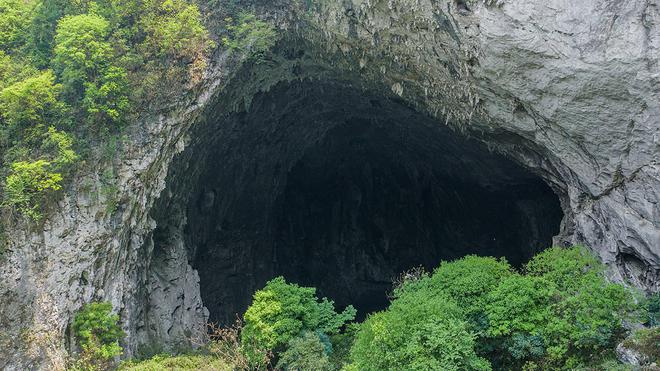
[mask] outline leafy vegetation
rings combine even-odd
[[[118,342],[126,335],[118,325],[119,317],[117,314],[112,314],[112,307],[110,303],[104,302],[86,304],[81,311],[77,313],[74,319],[72,327],[74,335],[82,351],[79,358],[74,367],[84,369],[100,369],[107,368],[114,358],[122,354],[122,349]]]
[[[638,313],[631,293],[619,285],[608,283],[603,273],[603,266],[583,248],[551,248],[537,255],[524,269],[526,274],[517,273],[505,261],[492,258],[471,256],[452,262],[445,262],[431,275],[422,275],[417,279],[407,281],[395,290],[394,300],[387,310],[370,316],[361,327],[351,353],[354,364],[358,369],[368,368],[395,369],[418,365],[423,368],[447,358],[439,350],[451,351],[450,363],[436,363],[435,367],[446,369],[484,368],[509,369],[570,369],[582,367],[597,367],[603,360],[612,359],[615,345],[624,338],[623,320],[637,318]],[[423,341],[432,341],[434,334],[429,323],[442,323],[438,328],[438,353],[429,352],[433,347],[427,343],[416,344],[415,328],[424,335]],[[452,328],[451,344],[444,344],[441,329]],[[426,313],[423,309],[427,302],[433,303]],[[376,354],[377,361],[372,360],[371,353]]]
[[[318,300],[315,288],[303,287],[288,283],[280,276],[267,283],[265,287],[254,294],[253,302],[247,310],[244,316],[245,322],[241,336],[242,344],[249,359],[256,364],[262,364],[266,361],[263,356],[264,351],[280,353],[286,350],[288,343],[305,332],[310,332],[325,337],[338,333],[345,323],[354,319],[356,312],[352,306],[347,307],[340,313],[336,312],[332,301],[325,298]]]
[[[42,218],[46,199],[63,187],[64,178],[81,162],[81,154],[88,142],[99,142],[119,131],[153,98],[154,84],[169,82],[171,90],[185,80],[195,83],[205,68],[207,54],[214,46],[202,22],[202,17],[197,5],[184,0],[152,0],[141,2],[129,0],[74,1],[70,0],[0,0],[0,174],[3,178],[4,197],[3,204],[35,220]]]
[[[229,18],[225,20],[228,24],[227,28],[232,37],[227,36],[222,39],[223,43],[231,50],[238,50],[259,61],[263,58],[265,53],[274,45],[277,40],[277,34],[271,25],[257,18],[251,13],[241,12],[236,20]]]
[[[660,326],[660,293],[656,293],[651,295],[650,295],[645,304],[646,309],[648,314],[646,321],[649,326]]]
[[[281,354],[278,362],[276,368],[283,370],[307,370],[330,371],[335,369],[332,364],[328,355],[331,351],[328,346],[327,339],[325,343],[322,339],[323,334],[318,334],[310,331],[306,331],[299,336],[290,340],[285,351]]]
[[[232,366],[223,360],[212,355],[204,354],[190,354],[173,356],[168,354],[159,354],[147,360],[137,361],[128,361],[124,362],[120,365],[119,370],[126,371],[144,371],[167,370],[188,370],[211,371],[225,371],[236,370]]]
[[[358,370],[388,370],[411,369],[446,370],[489,370],[490,366],[487,361],[475,353],[475,335],[469,331],[467,322],[463,319],[461,310],[456,303],[444,295],[431,295],[425,290],[415,290],[403,294],[392,302],[388,310],[372,315],[361,325],[351,352],[352,368]]]
[[[416,268],[397,279],[388,309],[369,315],[363,323],[350,323],[356,314],[351,306],[338,313],[331,300],[317,298],[315,289],[286,282],[282,277],[275,278],[254,294],[253,301],[244,315],[245,323],[226,328],[213,327],[208,343],[194,354],[175,356],[159,355],[149,360],[125,362],[120,368],[134,370],[159,369],[262,369],[303,370],[399,370],[416,369],[471,370],[507,369],[522,370],[625,370],[630,369],[616,361],[614,350],[619,343],[642,354],[647,364],[657,361],[660,338],[658,326],[638,329],[629,336],[623,322],[651,323],[657,316],[657,294],[637,304],[632,292],[620,285],[606,282],[603,265],[583,248],[551,248],[537,255],[519,272],[502,259],[470,256],[451,262],[444,262],[430,275]],[[101,359],[117,352],[116,341],[120,335],[112,325],[117,319],[109,315],[109,305],[84,308],[84,313],[89,313],[74,322],[74,330],[83,349],[98,349],[90,353]],[[96,329],[108,332],[108,337],[100,336]]]

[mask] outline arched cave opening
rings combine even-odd
[[[542,180],[513,161],[488,150],[483,144],[465,137],[392,97],[377,96],[338,81],[282,83],[254,97],[246,110],[229,114],[219,103],[198,125],[189,145],[170,170],[167,187],[155,210],[154,265],[158,270],[158,256],[174,246],[183,246],[189,264],[198,271],[201,296],[213,322],[229,323],[249,305],[253,292],[275,276],[282,275],[289,281],[318,288],[319,295],[334,299],[339,308],[352,303],[362,315],[385,307],[392,279],[403,271],[419,265],[431,270],[441,262],[470,254],[504,256],[514,265],[521,265],[535,253],[551,244],[552,237],[558,233],[562,215],[558,198]]]

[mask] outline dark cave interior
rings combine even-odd
[[[273,277],[281,275],[291,282],[317,287],[319,295],[331,298],[340,308],[352,303],[361,315],[385,308],[392,279],[404,271],[421,265],[429,271],[443,261],[473,254],[506,257],[513,265],[521,265],[535,253],[551,244],[552,235],[558,234],[562,213],[557,195],[537,176],[511,161],[395,99],[371,94],[341,82],[284,82],[254,97],[248,109],[240,113],[224,114],[221,107],[210,113],[168,176],[169,201],[161,203],[155,217],[158,226],[153,240],[156,247],[168,238],[169,225],[180,225],[190,264],[199,272],[202,300],[210,312],[210,320],[228,324],[248,307],[253,293]]]

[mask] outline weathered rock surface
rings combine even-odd
[[[394,98],[464,135],[475,138],[541,177],[559,197],[564,216],[556,244],[585,244],[608,265],[612,278],[652,291],[660,290],[660,129],[659,12],[656,0],[588,0],[577,2],[558,0],[499,1],[501,5],[437,0],[348,0],[306,5],[272,1],[256,9],[281,27],[284,40],[276,48],[275,56],[266,62],[242,64],[218,52],[201,86],[176,100],[170,109],[136,124],[115,164],[118,210],[107,210],[100,176],[81,173],[43,225],[35,228],[15,219],[7,232],[8,244],[0,262],[0,369],[62,368],[70,342],[67,326],[76,310],[91,300],[109,300],[120,314],[126,334],[126,356],[141,348],[160,344],[168,348],[187,345],[203,328],[207,315],[190,255],[196,253],[185,238],[187,194],[199,183],[172,180],[178,177],[196,179],[205,169],[195,163],[224,159],[199,157],[185,147],[200,141],[194,128],[228,124],[231,114],[245,110],[253,96],[282,82],[331,80],[389,99]],[[217,195],[206,192],[199,205],[214,205]],[[168,215],[154,215],[154,207],[168,210]]]

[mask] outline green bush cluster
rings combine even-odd
[[[230,35],[223,37],[222,41],[229,49],[239,51],[248,57],[261,61],[266,53],[277,41],[278,35],[272,25],[257,18],[254,14],[241,12],[236,19],[226,17],[227,27]]]
[[[171,370],[185,370],[208,371],[228,371],[237,370],[232,365],[212,355],[198,354],[187,354],[174,356],[167,354],[159,354],[147,360],[135,360],[122,362],[117,370],[126,371],[148,371]]]
[[[87,304],[76,314],[72,325],[73,333],[82,351],[73,368],[86,369],[86,370],[107,369],[115,357],[122,354],[122,349],[118,343],[125,335],[123,331],[118,324],[119,316],[112,313],[112,305],[107,302],[96,302]]]
[[[318,340],[328,342],[329,336],[337,334],[346,323],[354,319],[356,312],[351,305],[339,313],[335,311],[334,303],[326,298],[319,300],[316,295],[316,288],[302,287],[295,284],[287,283],[283,277],[277,277],[267,283],[265,287],[254,294],[253,301],[244,315],[245,324],[241,334],[241,341],[245,354],[254,365],[264,364],[268,361],[267,354],[272,353],[278,355],[284,353],[288,354],[287,360],[304,347]],[[329,345],[326,349],[326,357],[332,351]],[[321,356],[312,352],[307,355]]]
[[[601,361],[614,358],[613,349],[625,335],[623,321],[638,316],[631,292],[627,291],[623,286],[607,282],[603,273],[603,266],[583,248],[552,248],[537,255],[524,268],[524,274],[516,272],[506,261],[487,257],[469,256],[453,262],[444,262],[434,273],[406,283],[395,290],[395,298],[387,310],[370,316],[361,326],[351,353],[353,364],[358,369],[403,369],[412,368],[457,369],[572,369],[586,366],[595,368]],[[451,341],[443,342],[450,336],[442,331],[451,331]]]
[[[173,368],[178,369],[208,369],[207,365],[217,365],[217,369],[269,369],[294,370],[560,370],[623,370],[630,369],[616,361],[614,350],[619,343],[642,354],[648,364],[658,360],[660,339],[659,326],[635,330],[626,340],[625,321],[650,324],[657,318],[657,294],[639,302],[630,290],[606,280],[603,265],[584,248],[550,248],[537,255],[520,270],[513,269],[506,260],[489,257],[468,256],[452,262],[443,262],[431,275],[417,269],[398,280],[388,309],[370,315],[361,323],[351,323],[356,311],[350,306],[338,313],[331,300],[317,298],[315,289],[286,282],[282,277],[275,278],[254,294],[253,301],[244,315],[245,324],[223,329],[216,328],[202,353],[176,357],[158,356],[149,361],[124,363],[127,369]],[[85,323],[99,323],[101,329],[116,320],[89,316]],[[93,340],[88,344],[111,344],[116,335],[104,340]]]
[[[147,92],[156,91],[150,83],[161,81],[172,71],[188,70],[190,80],[204,68],[206,56],[213,44],[203,24],[197,6],[185,0],[95,0],[0,0],[0,172],[5,190],[3,204],[37,221],[42,216],[45,198],[61,188],[66,175],[80,162],[80,155],[75,154],[89,142],[96,142],[121,129],[138,108],[152,98]],[[52,141],[58,142],[62,151],[52,150]],[[185,79],[185,75],[177,75],[178,80]]]

